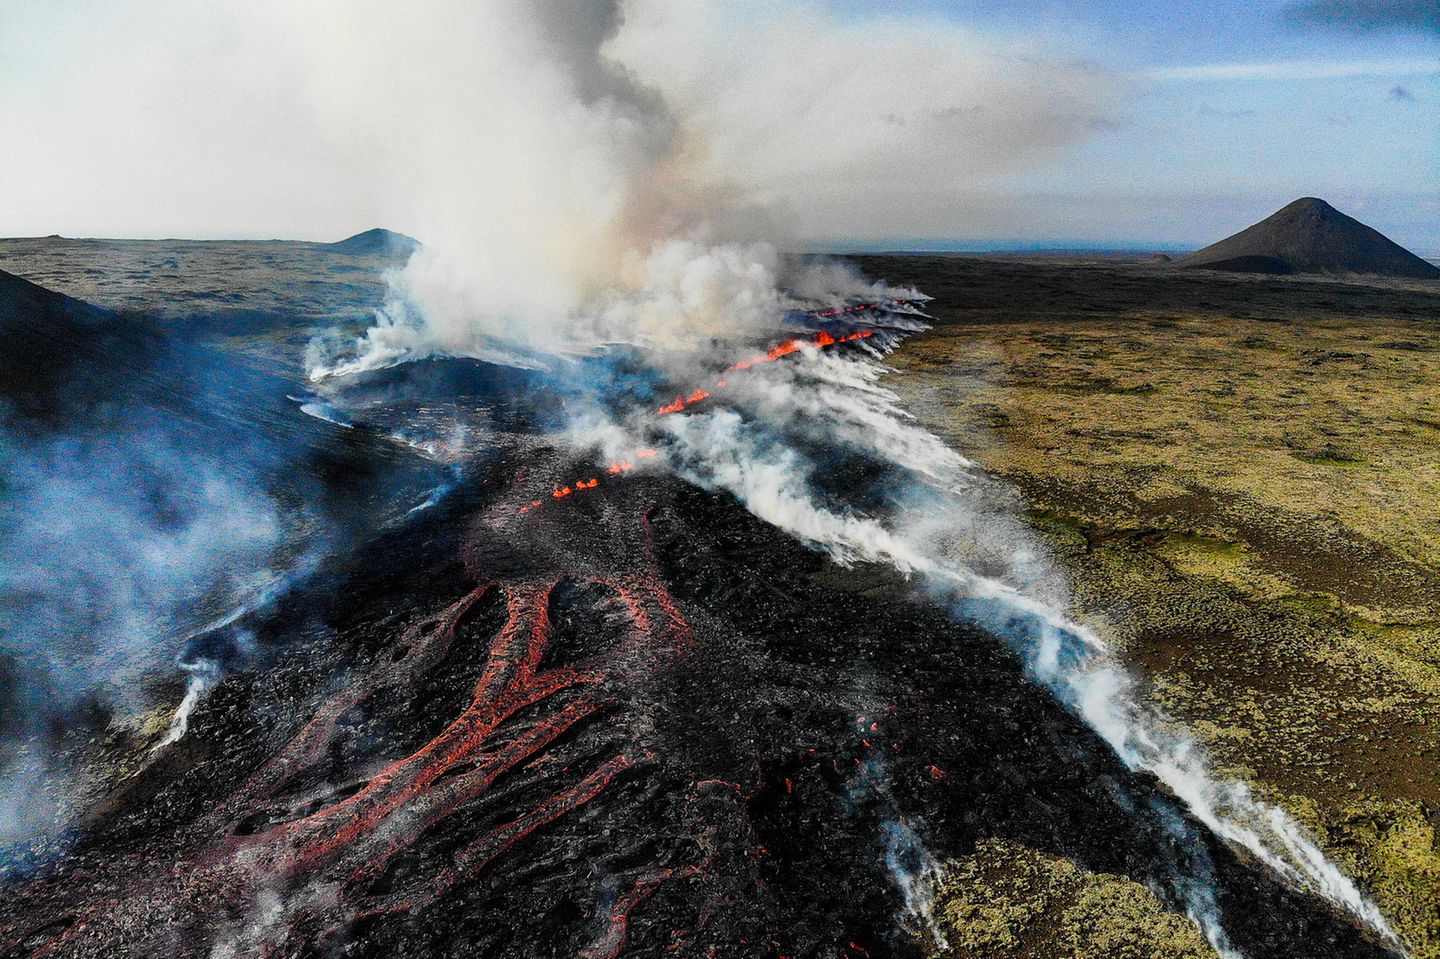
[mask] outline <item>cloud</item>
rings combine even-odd
[[[1305,0],[1305,2],[1293,3],[1285,10],[1285,17],[1295,24],[1359,33],[1376,32],[1440,34],[1440,3],[1435,0]]]
[[[1046,163],[1066,148],[1093,135],[1129,87],[1119,75],[1067,56],[988,35],[948,20],[915,16],[844,19],[817,3],[691,4],[638,0],[627,8],[627,24],[611,48],[622,62],[655,85],[694,126],[707,146],[707,167],[782,206],[799,233],[806,236],[887,236],[941,225],[951,194]]]
[[[571,218],[580,249],[592,224],[625,202],[610,173],[644,156],[682,161],[740,197],[770,208],[789,231],[765,230],[767,237],[904,233],[916,213],[935,217],[936,195],[1042,164],[1092,132],[1127,86],[1121,77],[1057,51],[973,30],[941,17],[842,15],[812,0],[743,4],[646,0],[615,3],[520,4],[511,0],[427,3],[424,16],[398,2],[317,0],[115,3],[94,10],[71,0],[17,0],[0,23],[0,41],[17,54],[0,67],[1,233],[337,237],[380,222],[440,246],[466,227],[479,230],[491,210],[529,205],[541,219]],[[472,197],[455,210],[446,189],[467,164]],[[473,268],[506,275],[504,248],[497,256]]]
[[[1420,76],[1440,73],[1440,59],[1393,59],[1358,61],[1289,61],[1209,64],[1161,69],[1149,72],[1146,76],[1157,81],[1218,82],[1241,80],[1274,81],[1301,81],[1373,76]]]

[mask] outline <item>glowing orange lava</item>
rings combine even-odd
[[[817,349],[866,339],[874,335],[874,331],[866,329],[838,336],[824,330],[808,339],[794,338],[788,339],[761,354],[736,362],[726,369],[726,373],[746,370],[763,363],[773,362],[809,346]],[[711,398],[715,394],[703,388],[697,388],[688,395],[676,397],[672,402],[658,408],[656,415],[663,416],[682,412]],[[562,499],[580,491],[595,489],[600,485],[600,477],[593,477],[587,480],[576,481],[572,486],[557,487],[551,494],[554,499]],[[636,469],[631,459],[622,459],[609,463],[605,473],[610,476],[618,476]],[[657,455],[657,449],[647,447],[636,451],[633,455],[635,459],[648,459]],[[875,303],[858,306],[816,315],[836,315],[840,312],[858,312],[875,307]],[[518,515],[524,515],[538,508],[542,504],[538,500],[517,508]],[[729,380],[722,377],[715,382],[715,389],[729,388]]]
[[[659,408],[658,414],[663,415],[680,412],[690,406],[709,398],[713,394],[703,389],[697,389],[686,397],[678,397],[671,403]]]
[[[817,348],[822,348],[838,344],[861,340],[874,336],[874,330],[860,330],[838,337],[826,331],[822,331],[809,340],[794,338],[785,341],[760,354],[738,361],[727,368],[726,372],[740,371],[749,369],[756,365],[773,362],[798,351],[807,345]]]

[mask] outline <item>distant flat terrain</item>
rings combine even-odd
[[[1220,318],[1293,320],[1308,317],[1355,318],[1392,317],[1430,319],[1440,316],[1440,282],[1397,278],[1339,278],[1316,276],[1273,276],[1183,270],[1137,257],[1036,255],[900,254],[849,256],[869,277],[899,284],[914,284],[935,299],[931,312],[942,322],[1007,322],[1043,315],[1051,319],[1133,315],[1156,317],[1191,314]]]
[[[115,240],[50,238],[0,239],[0,269],[49,289],[108,309],[123,312],[143,312],[168,323],[199,321],[205,330],[229,336],[289,336],[293,348],[286,355],[297,361],[313,327],[350,322],[367,323],[384,298],[383,272],[396,258],[377,255],[351,255],[332,251],[327,244],[284,241]]]
[[[1205,739],[1219,763],[1291,809],[1370,890],[1422,958],[1440,953],[1440,574],[1440,286],[1424,281],[1360,281],[1163,272],[1134,260],[899,256],[857,258],[865,272],[934,294],[937,328],[911,340],[890,360],[900,372],[886,381],[931,430],[1014,486],[1071,580],[1075,604],[1146,678],[1154,697]],[[1062,901],[1026,851],[987,848],[959,877],[1006,874],[1020,928],[1051,923],[1052,940],[1034,954],[1066,954],[1063,916],[1045,903]],[[1015,869],[1040,878],[1017,896]]]

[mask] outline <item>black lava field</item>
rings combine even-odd
[[[224,622],[193,631],[180,658],[210,657],[225,666],[176,739],[131,768],[65,826],[61,840],[7,851],[0,894],[0,956],[508,956],[880,957],[925,955],[933,939],[906,899],[921,860],[965,855],[983,838],[1004,837],[1151,885],[1180,909],[1175,864],[1209,854],[1216,906],[1232,943],[1250,957],[1391,955],[1371,933],[1216,839],[1181,849],[1168,822],[1189,814],[1154,778],[1128,770],[1096,734],[1034,682],[1007,645],[943,607],[914,580],[874,564],[843,565],[760,521],[732,496],[698,487],[632,456],[611,462],[577,454],[549,432],[567,389],[541,376],[467,360],[434,360],[363,377],[334,423],[306,412],[280,356],[294,340],[234,321],[223,338],[196,332],[204,325],[88,311],[6,277],[5,358],[27,372],[6,396],[7,431],[95,437],[139,416],[163,425],[181,456],[198,451],[265,477],[263,495],[287,505],[279,547],[290,584]],[[839,449],[809,451],[835,478],[831,495],[859,504],[883,500],[898,472],[882,460]],[[440,460],[411,450],[440,412],[470,429]],[[658,402],[725,404],[708,383],[668,383]],[[103,729],[93,704],[51,716],[51,728]],[[843,324],[822,348],[837,359],[864,348]],[[103,762],[76,745],[67,763]],[[790,333],[748,348],[772,352]]]

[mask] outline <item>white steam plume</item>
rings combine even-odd
[[[988,180],[1039,163],[1110,122],[1109,112],[1125,86],[1114,74],[1037,41],[996,36],[914,9],[891,15],[844,14],[822,0],[735,4],[636,0],[627,5],[627,27],[611,45],[616,56],[655,85],[708,143],[707,166],[743,183],[784,208],[789,226],[806,237],[954,237],[961,224],[994,225],[976,217],[970,192]]]
[[[546,366],[544,354],[582,352],[610,342],[670,346],[770,329],[777,313],[796,301],[837,300],[856,287],[853,277],[782,254],[798,242],[777,220],[816,205],[816,192],[857,200],[856,188],[880,178],[945,182],[1027,164],[1081,135],[1116,92],[1099,73],[1038,50],[975,35],[941,18],[846,17],[807,0],[748,6],[663,0],[438,1],[421,6],[386,0],[260,0],[244,19],[260,24],[285,62],[302,64],[323,128],[383,181],[370,196],[393,211],[380,213],[426,243],[392,279],[389,300],[365,331],[335,331],[313,343],[307,367],[318,380],[438,355],[461,355],[524,366]],[[756,71],[741,69],[739,49]]]
[[[902,819],[893,819],[884,825],[886,847],[885,860],[887,869],[901,893],[907,919],[914,925],[921,928],[941,951],[949,949],[948,941],[934,914],[934,898],[943,874],[942,869],[911,826]]]
[[[527,354],[581,351],[612,341],[689,344],[721,332],[769,327],[783,304],[778,289],[782,264],[762,219],[734,196],[728,186],[696,172],[697,144],[663,100],[607,54],[606,45],[623,23],[619,3],[576,0],[541,5],[511,0],[413,10],[371,0],[357,18],[354,3],[304,5],[296,16],[339,20],[343,33],[323,74],[329,111],[392,137],[408,197],[421,211],[425,245],[393,279],[390,301],[367,332],[352,343],[320,343],[310,358],[316,379],[443,353],[522,363]],[[372,65],[397,57],[408,65],[402,72],[376,71]],[[373,30],[375,18],[389,22],[390,31]]]
[[[220,663],[210,659],[199,659],[193,662],[182,663],[180,668],[188,674],[186,691],[172,718],[171,723],[164,737],[152,747],[151,752],[156,753],[183,738],[189,729],[190,716],[205,694],[221,675]]]

